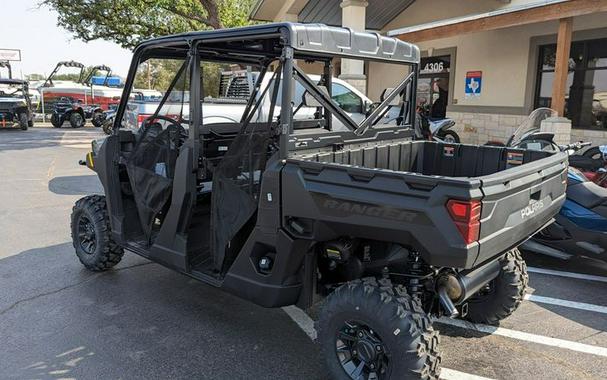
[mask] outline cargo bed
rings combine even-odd
[[[323,236],[345,234],[401,243],[419,250],[430,265],[470,268],[518,245],[551,221],[552,217],[565,200],[567,154],[524,150],[502,147],[449,144],[425,141],[393,141],[371,147],[347,145],[336,151],[299,152],[288,160],[283,173],[284,198],[297,197],[297,201],[282,201],[285,219],[310,220],[308,230],[322,240]],[[477,239],[469,244],[465,242],[446,206],[450,200],[459,201],[480,201],[480,229]]]

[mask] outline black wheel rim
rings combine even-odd
[[[389,355],[378,333],[365,324],[355,321],[346,321],[337,333],[335,346],[337,358],[346,374],[352,379],[361,380],[376,380],[389,378]]]
[[[78,222],[78,238],[79,244],[83,252],[90,255],[94,254],[96,247],[96,235],[94,226],[89,217],[85,215],[81,215]]]
[[[79,114],[75,114],[74,117],[74,121],[76,125],[80,126],[82,124],[83,120],[82,116]]]

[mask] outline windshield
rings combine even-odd
[[[25,98],[25,94],[24,89],[22,84],[6,83],[0,83],[0,97]]]
[[[532,134],[540,131],[542,121],[548,118],[558,116],[557,112],[552,109],[548,108],[539,108],[535,110],[524,120],[511,137],[507,145],[510,146],[518,146],[524,138]]]
[[[154,122],[163,128],[173,122],[187,128],[189,115],[189,74],[184,59],[149,59],[139,64],[129,96],[126,110],[121,122],[121,128],[138,129],[152,116],[162,117]]]

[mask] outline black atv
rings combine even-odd
[[[99,105],[84,105],[79,101],[70,97],[62,97],[55,102],[50,121],[54,128],[60,128],[67,121],[69,121],[71,128],[80,128],[86,125],[86,119],[93,118],[95,115],[95,110],[99,109]]]
[[[28,91],[28,82],[23,80],[15,79],[0,78],[0,128],[20,128],[26,130],[34,125],[34,119],[31,100]]]
[[[324,302],[318,323],[320,344],[331,379],[439,378],[440,371],[439,338],[430,318],[444,316],[495,325],[515,311],[523,299],[528,279],[525,264],[516,247],[550,222],[564,202],[567,157],[565,153],[532,151],[503,147],[477,146],[414,140],[415,92],[420,56],[418,47],[397,39],[342,28],[286,23],[190,33],[151,40],[138,45],[110,137],[95,143],[83,163],[98,173],[106,195],[88,195],[75,203],[71,219],[73,245],[82,265],[93,271],[105,271],[119,263],[126,249],[198,280],[269,308],[295,304],[304,310],[319,302]],[[338,105],[356,98],[332,93],[332,71],[334,58],[358,59],[402,66],[405,73],[363,121],[356,122]],[[260,73],[239,122],[210,123],[204,119],[204,81],[219,63],[253,66]],[[171,60],[174,74],[168,87],[155,89],[165,93],[154,114],[136,119],[125,117],[139,65],[149,60]],[[325,68],[320,81],[312,81],[297,64],[301,62],[317,62]],[[303,105],[317,109],[311,118],[295,117]],[[399,116],[384,124],[389,105],[399,106]],[[343,125],[334,131],[333,116]],[[297,93],[296,82],[306,91]]]

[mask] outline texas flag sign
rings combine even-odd
[[[477,97],[481,95],[482,81],[482,71],[470,71],[466,73],[465,86],[465,93],[466,97]]]

